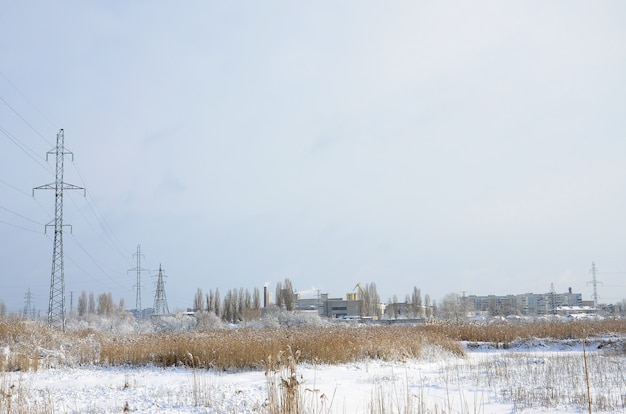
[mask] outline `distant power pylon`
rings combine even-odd
[[[557,313],[556,306],[556,292],[554,287],[554,283],[551,283],[550,288],[550,302],[551,312],[552,314],[556,314]]]
[[[169,312],[164,286],[164,279],[163,270],[160,264],[159,270],[156,289],[155,293],[154,304],[154,315],[165,315],[169,314]]]
[[[31,292],[30,287],[25,295],[25,304],[23,313],[25,317],[33,319],[35,319],[35,314],[34,309],[32,304],[32,300],[33,296]]]
[[[137,271],[136,294],[136,317],[142,318],[141,290],[142,292],[141,279],[141,272],[146,271],[150,271],[141,267],[141,258],[142,256],[140,248],[140,244],[137,245],[137,252],[132,256],[137,258],[137,266],[127,271]]]
[[[46,229],[50,226],[54,225],[54,236],[50,291],[48,314],[48,325],[56,327],[61,327],[65,330],[66,315],[65,304],[64,266],[63,249],[63,227],[67,225],[63,221],[63,190],[83,190],[86,197],[86,190],[82,187],[63,182],[64,162],[64,155],[74,155],[64,147],[64,132],[61,128],[57,135],[56,147],[46,154],[46,161],[51,153],[56,155],[56,171],[55,182],[50,184],[44,185],[33,189],[33,197],[34,195],[34,190],[47,189],[51,189],[55,190],[55,216],[54,220],[46,225]]]
[[[592,283],[593,289],[593,293],[594,307],[597,312],[598,305],[598,301],[597,284],[599,283],[596,278],[597,270],[595,264],[595,262],[592,262],[592,267],[590,271],[592,275],[592,281],[589,283]]]

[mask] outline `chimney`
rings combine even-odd
[[[266,308],[267,306],[267,286],[264,286],[263,303],[263,307]]]

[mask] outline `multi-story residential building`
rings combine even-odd
[[[492,315],[506,315],[511,314],[534,315],[544,315],[557,313],[557,309],[561,307],[578,307],[582,306],[582,294],[578,293],[572,293],[571,287],[566,293],[554,293],[554,292],[539,294],[528,293],[515,295],[495,296],[497,295],[480,296],[472,295],[465,297],[466,304],[473,307],[474,312],[488,313]]]

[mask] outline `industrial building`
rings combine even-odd
[[[360,315],[362,300],[358,299],[356,295],[352,294],[348,294],[345,299],[343,298],[330,298],[328,292],[324,294],[320,294],[317,298],[307,299],[303,299],[296,295],[296,310],[317,310],[320,316],[323,316],[331,318],[358,318]]]

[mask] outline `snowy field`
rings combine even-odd
[[[550,343],[531,341],[506,350],[496,349],[478,344],[466,344],[468,352],[465,358],[446,354],[432,348],[422,360],[387,362],[379,360],[333,366],[298,365],[296,374],[301,407],[308,413],[500,413],[526,412],[588,413],[585,360],[581,343]],[[252,413],[267,412],[265,407],[270,383],[290,376],[286,371],[267,375],[262,371],[227,372],[179,367],[165,368],[147,367],[75,368],[43,369],[36,372],[11,372],[0,374],[1,390],[14,407],[19,406],[27,412],[81,413],[118,413],[122,412],[157,413]],[[622,349],[615,351],[608,350],[616,341],[606,340],[590,343],[586,353],[587,367],[594,412],[626,412],[626,355]]]

